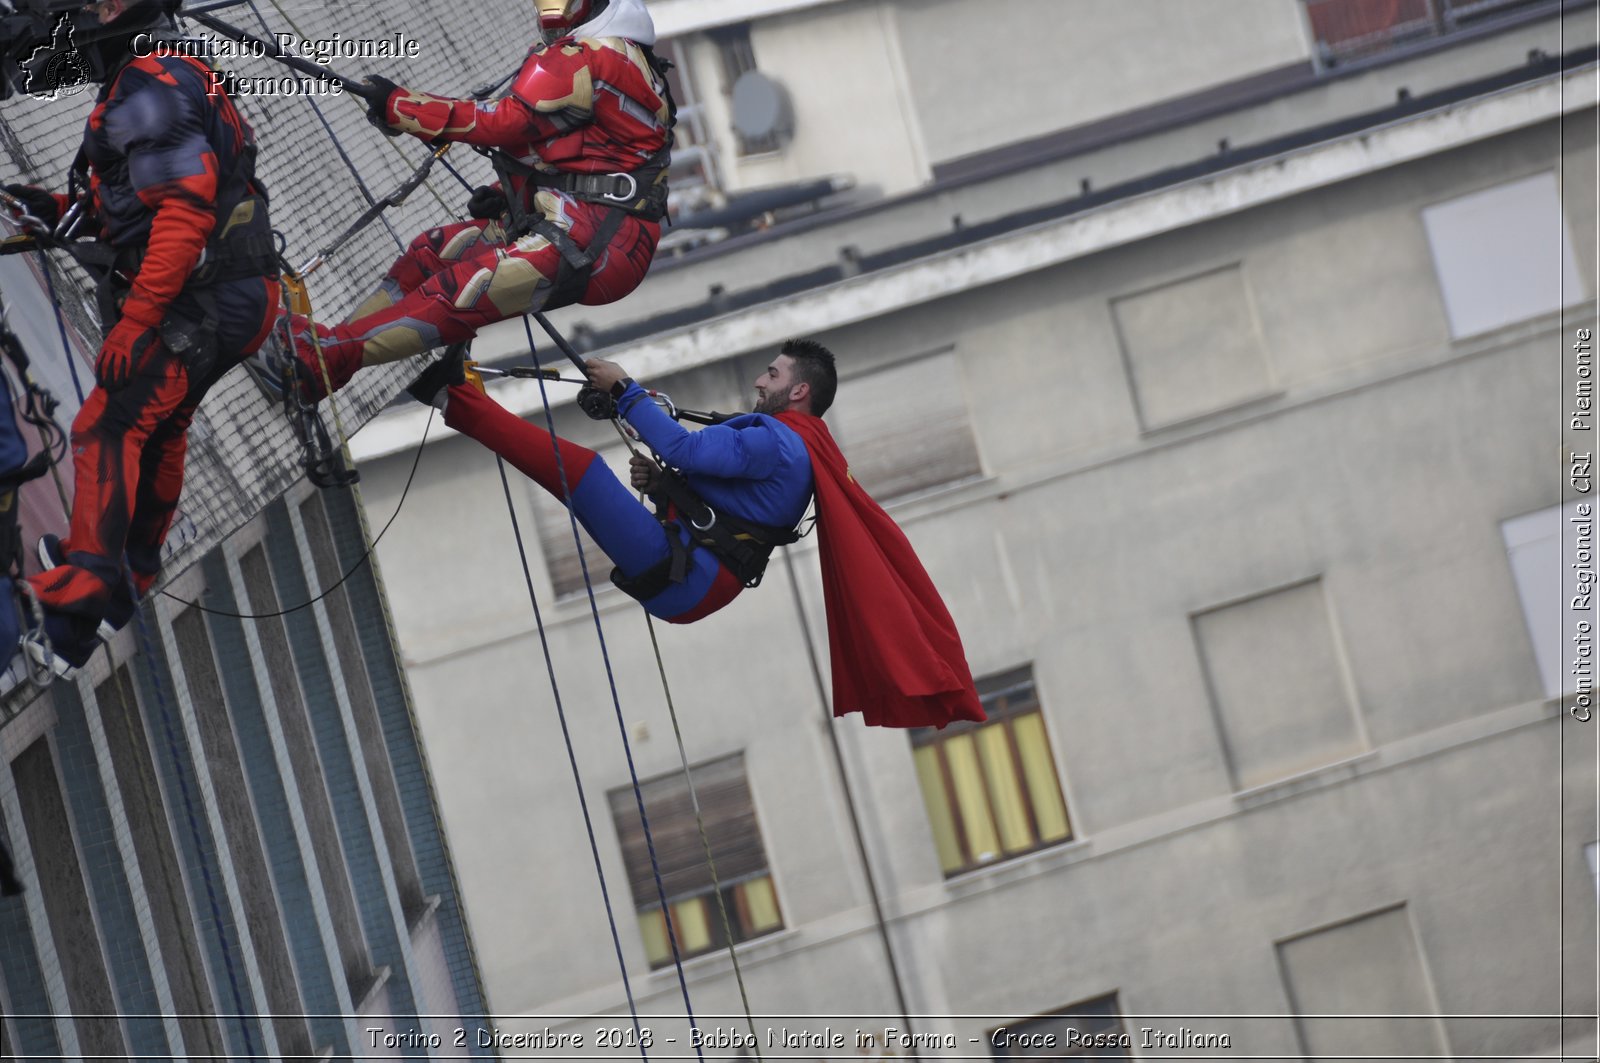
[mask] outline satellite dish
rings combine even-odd
[[[792,135],[794,127],[793,111],[788,94],[782,85],[756,70],[750,70],[739,77],[732,89],[732,120],[735,130],[748,140],[785,139]]]

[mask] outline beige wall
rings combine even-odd
[[[975,4],[952,0],[899,0],[893,7],[911,81],[911,95],[932,163],[936,164],[1001,145],[1071,127],[1311,58],[1302,6],[1294,0],[1071,0],[1007,0],[1000,4]]]
[[[1128,1011],[1284,1012],[1288,1008],[1274,943],[1404,903],[1441,1011],[1548,1011],[1556,997],[1554,953],[1593,938],[1593,905],[1571,908],[1563,930],[1553,891],[1593,897],[1581,850],[1595,830],[1591,815],[1560,826],[1559,807],[1581,808],[1595,768],[1579,758],[1557,772],[1559,709],[1545,704],[1498,525],[1556,501],[1551,412],[1560,384],[1548,317],[1459,342],[1449,337],[1418,212],[1439,200],[1555,167],[1563,142],[1549,124],[820,336],[857,370],[954,346],[986,477],[892,507],[956,616],[977,674],[1032,661],[1078,843],[947,882],[941,877],[905,735],[838,724],[915,1012],[1027,1016],[1117,988]],[[623,999],[491,457],[462,440],[430,447],[405,515],[379,547],[494,1005],[501,1013],[619,1010]],[[743,749],[787,931],[744,952],[756,1009],[854,1013],[894,1010],[782,567],[758,590],[692,628],[657,626],[692,761]],[[1367,754],[1251,796],[1235,796],[1190,617],[1206,609],[1313,578],[1320,581]],[[1267,397],[1154,432],[1140,428],[1110,301],[1227,263],[1246,278],[1275,389]],[[645,968],[603,793],[628,780],[589,612],[582,602],[551,602],[537,552],[532,559],[556,663],[641,1010],[677,1010],[676,983]],[[673,770],[678,762],[641,614],[613,591],[602,592],[602,616],[640,776]],[[727,409],[741,397],[754,354],[656,383],[687,404]],[[1543,1026],[1447,1026],[1451,1051],[1494,1054],[1545,1038]],[[697,1009],[738,1010],[724,958],[689,964]],[[1285,1019],[1235,1029],[1235,1050],[1297,1054],[1293,1023]],[[367,468],[368,499],[385,514],[410,462],[397,456]],[[809,623],[823,640],[813,543],[796,550]],[[604,433],[565,411],[560,427],[594,443]],[[1593,990],[1592,973],[1567,971],[1573,1006]],[[1569,153],[1591,141],[1577,118],[1567,122]],[[981,1036],[980,1019],[925,1027]]]
[[[751,43],[758,70],[786,88],[794,114],[794,137],[774,153],[739,158],[732,135],[720,136],[722,171],[729,190],[849,173],[887,196],[906,191],[926,182],[929,173],[919,129],[906,97],[906,80],[888,7],[879,0],[858,2],[760,20],[752,24]],[[712,129],[731,130],[730,103],[713,42],[703,35],[689,41],[691,61]]]

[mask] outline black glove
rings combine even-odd
[[[20,184],[7,184],[2,187],[8,194],[25,203],[27,212],[53,228],[59,221],[59,212],[57,198],[51,193],[36,186]]]
[[[474,219],[497,219],[509,212],[509,202],[504,192],[497,186],[480,186],[473,191],[466,208],[468,217]]]
[[[610,394],[590,385],[584,385],[577,393],[576,400],[579,407],[590,418],[596,420],[608,420],[617,416],[617,406],[615,398]]]
[[[406,389],[415,400],[425,405],[433,406],[441,393],[450,386],[465,383],[465,373],[462,353],[447,351],[445,356],[427,366]]]
[[[395,82],[380,75],[370,74],[365,76],[365,85],[351,86],[351,90],[362,96],[366,103],[369,122],[388,135],[397,136],[402,132],[389,124],[389,99],[399,87]]]

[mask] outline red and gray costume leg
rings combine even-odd
[[[596,305],[618,300],[636,288],[648,270],[659,233],[658,225],[629,217],[595,263],[581,291],[558,291],[563,261],[561,249],[537,233],[507,243],[497,223],[475,221],[428,231],[391,267],[382,285],[350,321],[317,330],[320,352],[334,391],[344,386],[364,364],[384,363],[471,338],[486,325],[528,313],[576,303]],[[565,204],[565,227],[575,242],[587,246],[608,209],[584,204]],[[322,397],[322,370],[309,343],[297,342],[297,355],[303,366],[302,378],[311,380],[307,397]],[[296,322],[296,333],[304,335],[305,323]]]
[[[254,136],[226,94],[216,92],[210,67],[195,57],[152,54],[129,59],[107,82],[87,120],[83,144],[100,241],[138,262],[96,359],[96,384],[71,426],[76,490],[64,564],[29,579],[43,605],[57,612],[90,619],[103,615],[114,587],[121,583],[124,551],[131,548],[139,590],[153,582],[181,486],[188,426],[200,399],[222,373],[260,345],[275,315],[278,292],[265,200],[253,182]],[[163,336],[185,334],[198,378]],[[212,251],[209,275],[201,260]]]
[[[126,550],[137,592],[144,593],[159,572],[161,546],[173,520],[182,487],[188,428],[205,393],[225,372],[261,344],[277,311],[278,285],[275,279],[253,278],[215,286],[220,317],[217,360],[203,379],[192,379],[180,356],[163,347],[150,356],[125,386],[114,391],[95,386],[74,420],[71,432],[75,479],[74,503],[69,533],[64,543],[67,563],[29,579],[43,603],[56,611],[93,618],[103,615],[114,586],[121,578],[122,558]]]

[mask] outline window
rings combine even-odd
[[[916,768],[943,872],[948,876],[1071,839],[1072,833],[1029,666],[983,680],[978,686],[988,721],[981,724],[955,723],[942,730],[922,728],[911,731]]]
[[[668,935],[668,912],[682,958],[726,948],[730,932],[735,943],[780,930],[783,922],[754,811],[741,752],[691,768],[705,830],[713,855],[728,920],[726,929],[696,818],[693,796],[681,772],[643,783],[640,787],[668,908],[663,911],[632,787],[616,789],[608,795],[621,846],[648,959],[653,968],[673,962]]]
[[[723,93],[731,103],[736,84],[747,74],[756,72],[757,66],[748,23],[711,30],[709,35],[716,44],[722,69]],[[734,134],[739,156],[746,156],[776,151],[780,146],[780,136],[777,131],[761,136],[749,136],[735,129]]]
[[[990,1043],[995,1059],[1040,1057],[1059,1059],[1131,1059],[1130,1039],[1123,1024],[1117,994],[1113,993],[1037,1017],[990,1030]]]
[[[1260,398],[1270,393],[1274,384],[1252,296],[1243,269],[1235,264],[1111,300],[1111,308],[1144,430],[1154,430]]]
[[[1243,791],[1357,755],[1367,748],[1360,727],[1332,612],[1319,579],[1262,594],[1192,616],[1192,627],[1235,788]]]
[[[1308,0],[1306,7],[1319,57],[1325,65],[1332,65],[1385,52],[1412,41],[1435,36],[1438,31],[1432,0]]]
[[[1327,67],[1375,56],[1443,36],[1516,9],[1557,8],[1557,0],[1306,0],[1306,7],[1320,63]]]
[[[716,170],[716,155],[707,121],[706,108],[700,98],[685,57],[682,43],[677,40],[663,40],[656,45],[657,53],[670,59],[672,65],[665,75],[676,106],[677,123],[674,129],[671,163],[672,201],[670,205],[675,218],[679,211],[686,214],[710,207],[716,202],[714,194],[721,185]]]
[[[1426,963],[1408,910],[1402,906],[1366,915],[1278,942],[1276,947],[1281,971],[1304,1056],[1318,1058],[1343,1057],[1434,1059],[1449,1059],[1440,1023],[1415,1020],[1406,1016],[1436,1016],[1440,1010],[1431,988]]]
[[[1501,530],[1546,699],[1593,691],[1593,670],[1588,661],[1571,653],[1577,644],[1570,642],[1576,620],[1589,621],[1589,601],[1582,596],[1593,585],[1566,578],[1567,566],[1582,554],[1586,556],[1593,552],[1593,518],[1583,518],[1575,501],[1563,507],[1551,507],[1504,521]]]
[[[1442,202],[1421,211],[1433,258],[1451,334],[1455,338],[1475,335],[1556,310],[1584,299],[1583,286],[1563,215],[1555,173],[1545,172]]]
[[[982,467],[967,402],[960,361],[954,349],[946,349],[842,379],[838,397],[826,416],[848,461],[852,477],[880,502],[982,475]]]

